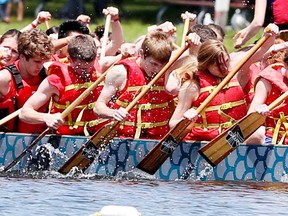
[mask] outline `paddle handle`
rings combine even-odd
[[[50,28],[48,20],[45,20],[45,24],[47,30],[48,29]]]
[[[202,112],[204,109],[211,101],[224,87],[235,75],[252,55],[255,54],[258,49],[268,40],[269,36],[267,35],[259,40],[256,45],[253,46],[248,53],[235,67],[220,83],[213,91],[205,100],[197,109],[196,111],[198,114]]]
[[[150,89],[165,73],[176,61],[188,48],[189,47],[188,42],[185,46],[180,48],[180,49],[175,56],[172,57],[172,58],[160,71],[145,87],[144,85],[142,90],[126,108],[127,111],[129,112],[142,98]]]
[[[106,17],[105,25],[104,30],[103,39],[101,43],[102,47],[101,48],[100,60],[101,59],[104,57],[105,57],[106,47],[108,39],[109,32],[110,28],[111,16],[109,13]]]
[[[268,109],[271,110],[273,109],[285,100],[288,96],[288,91],[287,91],[275,100],[269,105],[268,104]]]
[[[186,19],[185,19],[182,38],[181,45],[181,47],[184,47],[185,46],[187,31],[188,33],[190,23],[190,19],[188,18]]]
[[[17,110],[5,117],[0,120],[0,126],[1,126],[14,118],[18,116],[21,111],[21,108]]]

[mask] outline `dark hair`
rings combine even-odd
[[[74,60],[78,59],[82,61],[90,62],[94,60],[95,60],[97,53],[97,48],[94,39],[89,35],[85,35],[81,34],[71,38],[71,39],[68,46],[68,52],[71,59]]]
[[[207,26],[213,30],[216,34],[220,34],[219,35],[223,40],[225,36],[225,32],[221,26],[217,24],[212,23],[207,25]]]
[[[50,27],[50,28],[46,30],[46,33],[48,36],[52,34],[58,34],[59,30],[59,27],[57,26],[54,26]]]
[[[104,33],[104,29],[105,29],[104,25],[99,25],[101,26],[97,26],[94,32],[98,40],[99,40],[103,37]],[[111,37],[111,34],[113,33],[109,32],[108,35],[108,37]]]
[[[85,24],[79,21],[73,20],[69,20],[64,22],[59,26],[58,39],[63,38],[64,38],[70,35],[71,32],[77,32],[81,34],[89,34],[89,30]]]
[[[104,31],[104,25],[99,25],[101,26],[97,26],[94,32],[98,38],[99,39],[103,37]]]
[[[193,25],[190,29],[187,34],[191,33],[195,33],[194,32],[198,35],[199,35],[201,43],[202,43],[207,40],[210,39],[217,39],[217,34],[210,28],[206,25],[198,24],[194,24],[196,25]]]
[[[16,36],[17,39],[17,41],[21,33],[19,30],[15,29],[11,29],[7,31],[1,36],[0,41],[0,45],[4,40],[4,39],[8,38],[12,38]]]

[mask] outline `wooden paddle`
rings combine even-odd
[[[165,137],[156,145],[152,149],[136,167],[150,174],[154,174],[178,146],[183,139],[191,129],[194,123],[189,120],[185,118],[179,122],[175,127],[171,129]],[[251,48],[246,57],[241,60],[238,64],[222,81],[213,91],[203,102],[196,110],[197,114],[200,114],[204,109],[211,101],[223,88],[234,76],[241,68],[252,55],[265,43],[269,36],[265,36],[259,40],[257,44],[252,48]]]
[[[182,39],[181,43],[181,47],[185,46],[185,40],[188,30],[189,30],[190,20],[188,17],[187,19],[185,19],[183,31]]]
[[[100,60],[101,59],[104,57],[105,57],[106,47],[108,39],[109,32],[110,28],[111,16],[109,13],[106,17],[105,25],[104,30],[103,39],[101,43],[102,47],[101,48]]]
[[[77,98],[61,113],[61,118],[64,119],[67,115],[73,111],[75,107],[79,105],[91,92],[92,91],[103,81],[106,75],[113,65],[107,69],[93,84],[89,87]],[[15,159],[7,166],[4,168],[3,172],[5,172],[9,170],[11,168],[29,151],[50,131],[50,129],[48,128],[40,134],[31,144],[27,146],[25,150]]]
[[[61,167],[58,171],[63,174],[67,174],[73,167],[76,167],[84,172],[90,165],[95,159],[101,149],[105,148],[111,139],[115,136],[117,127],[120,122],[118,121],[112,121],[96,132],[77,152]],[[126,108],[128,112],[134,107],[149,90],[164,74],[173,64],[188,48],[188,42],[186,46],[182,47],[178,52],[161,70],[147,85],[143,87],[141,91]]]
[[[50,28],[48,20],[45,20],[45,24],[47,30],[48,29]]]
[[[14,118],[18,116],[21,111],[21,108],[17,110],[5,117],[0,120],[0,126],[1,126]]]
[[[262,115],[257,112],[254,112],[244,117],[221,134],[219,135],[198,151],[207,161],[213,167],[217,165],[224,159],[233,151],[246,139],[259,128],[259,127],[265,123],[266,117]],[[288,91],[287,91],[269,105],[268,108],[270,110],[274,109],[277,106],[282,102],[288,97]]]

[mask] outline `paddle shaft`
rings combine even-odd
[[[106,70],[93,84],[89,87],[77,98],[61,113],[61,118],[63,118],[64,119],[68,114],[72,112],[74,108],[80,104],[91,92],[92,91],[103,81],[106,75],[112,66]],[[9,170],[11,168],[30,150],[50,131],[50,129],[48,128],[40,134],[31,144],[27,146],[25,150],[14,160],[6,167],[5,167],[3,171],[5,172]]]
[[[103,39],[101,43],[101,51],[100,58],[101,60],[104,56],[105,58],[106,47],[108,39],[109,32],[110,28],[111,16],[109,13],[106,17],[104,31],[103,35]]]
[[[188,18],[186,19],[185,19],[183,31],[182,39],[181,43],[181,47],[184,47],[185,45],[186,39],[185,41],[187,33],[189,29],[190,21],[190,19]]]
[[[173,152],[190,130],[190,127],[194,124],[189,120],[184,118],[173,128],[166,135],[144,158],[136,167],[150,174],[154,174],[160,167],[165,161]],[[248,53],[237,65],[221,82],[196,110],[197,114],[200,114],[211,101],[235,75],[241,68],[250,58],[267,40],[270,36],[266,36],[261,38],[258,42]]]
[[[241,138],[244,140],[246,139],[252,134],[261,126],[265,123],[266,117],[256,112],[253,112],[243,118],[215,138],[206,145],[199,150],[199,152],[207,161],[211,166],[216,166],[232,152],[237,148],[239,143],[234,145],[235,141],[231,143],[229,142],[228,135],[232,134],[235,127],[237,125],[243,137]],[[267,109],[272,110],[281,103],[288,97],[288,91],[287,91],[269,105]]]
[[[45,20],[46,29],[49,29],[50,28],[48,20]]]
[[[69,172],[73,168],[71,167],[76,167],[80,170],[85,171],[89,166],[95,159],[99,152],[99,148],[104,148],[115,135],[116,133],[117,127],[120,122],[118,121],[113,121],[108,124],[95,133],[93,135],[66,163],[58,170],[61,173],[65,174]],[[141,91],[126,108],[128,112],[135,106],[150,89],[164,74],[175,62],[188,48],[188,43],[186,46],[182,47],[179,51],[161,70],[149,83],[143,87]]]
[[[21,111],[21,108],[17,110],[5,117],[0,120],[0,126],[1,126],[14,118],[18,116]]]

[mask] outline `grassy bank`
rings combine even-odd
[[[151,0],[125,0],[124,3],[125,15],[121,20],[126,42],[132,42],[139,36],[145,34],[148,26],[156,23],[156,17],[158,12],[163,5],[155,2]],[[12,20],[10,24],[1,23],[0,29],[0,33],[2,33],[9,29],[13,28],[20,29],[31,22],[35,18],[34,11],[38,4],[38,1],[25,1],[25,18],[23,22],[16,22],[15,11],[16,5],[14,5],[12,13]],[[48,11],[52,14],[53,19],[49,22],[51,26],[55,25],[59,25],[63,20],[57,19],[56,18],[64,4],[65,4],[66,0],[56,0],[58,1],[50,0],[46,5],[44,9]],[[175,24],[177,28],[178,40],[179,45],[182,35],[183,24],[179,23],[179,19],[181,12],[185,12],[187,8],[181,7],[175,7],[170,15],[169,21],[171,21]],[[86,12],[93,20],[91,24],[91,29],[94,30],[96,26],[104,24],[105,20],[102,18],[96,18],[96,16],[91,0],[85,4]],[[232,38],[236,31],[231,30],[227,32],[227,36],[224,42],[227,47],[229,51],[233,51],[233,42]],[[45,25],[38,27],[45,30]],[[254,39],[250,40],[253,41]]]

